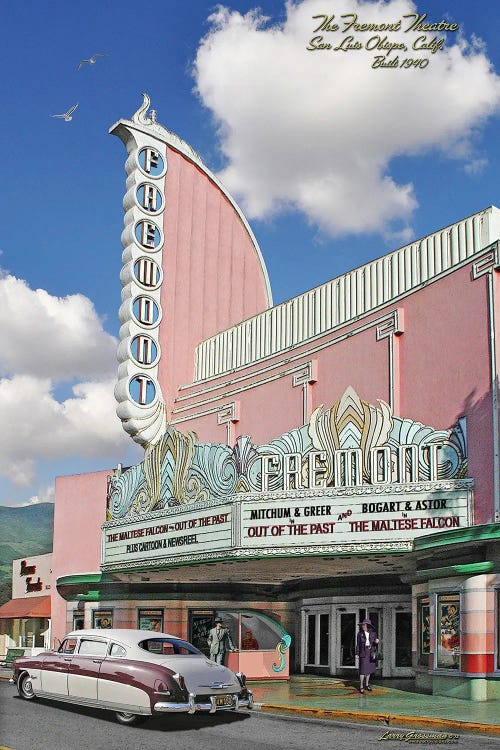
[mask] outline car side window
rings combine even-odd
[[[149,638],[139,643],[139,647],[151,653],[160,654],[191,655],[200,655],[201,652],[189,643],[178,638],[167,639],[167,638],[157,637],[159,638]]]
[[[79,655],[100,656],[105,656],[107,649],[107,642],[103,641],[88,639],[82,639],[80,643],[80,647],[78,651]]]
[[[189,655],[193,653],[193,651],[189,649],[182,645],[178,645],[176,649],[174,647],[174,653],[181,655]]]
[[[74,653],[76,648],[77,640],[74,638],[65,638],[58,649],[59,653],[70,654]]]
[[[118,644],[114,643],[112,643],[110,647],[109,655],[115,657],[125,657],[127,653],[125,648],[122,646]]]

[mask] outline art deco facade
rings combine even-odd
[[[500,498],[498,372],[500,211],[492,206],[275,307],[262,254],[241,210],[189,145],[157,123],[147,101],[130,121],[120,120],[111,130],[127,147],[119,369],[116,395],[123,428],[146,449],[139,466],[56,480],[53,629],[59,638],[78,616],[89,626],[112,622],[114,627],[147,627],[156,619],[165,630],[191,639],[201,647],[215,614],[223,614],[240,648],[231,658],[250,676],[284,677],[295,671],[355,676],[354,637],[360,620],[369,615],[385,644],[380,676],[413,676],[428,689],[478,700],[499,697]]]

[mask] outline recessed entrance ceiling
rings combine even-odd
[[[115,572],[108,574],[115,580],[126,582],[157,582],[198,583],[209,580],[213,583],[231,583],[276,584],[297,580],[370,575],[405,574],[412,568],[408,554],[382,555],[354,555],[323,557],[285,557],[281,558],[207,562],[196,565],[172,567],[129,572]]]

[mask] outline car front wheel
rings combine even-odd
[[[116,712],[116,718],[119,723],[125,725],[134,725],[145,721],[145,717],[136,714],[125,712]]]
[[[28,673],[24,672],[20,676],[18,680],[17,685],[18,692],[21,697],[26,700],[32,700],[36,697],[34,693],[33,688],[31,677]]]

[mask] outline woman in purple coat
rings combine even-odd
[[[376,649],[379,640],[371,622],[368,618],[360,622],[360,629],[357,635],[356,648],[356,654],[359,658],[360,692],[363,695],[365,687],[369,692],[373,689],[369,686],[370,677],[374,672],[377,665],[376,660],[371,656]]]

